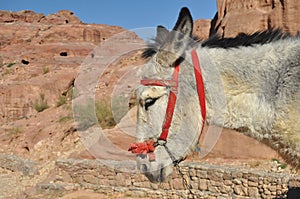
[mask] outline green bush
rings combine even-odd
[[[45,96],[42,92],[40,95],[40,99],[35,100],[34,104],[34,108],[37,112],[41,112],[50,107],[49,106],[47,103],[47,100],[45,100]]]
[[[21,133],[22,135],[22,130],[18,127],[14,127],[16,128],[12,128],[8,130],[8,134],[11,139],[12,139],[16,138],[20,136]]]
[[[66,115],[68,116],[61,116],[58,121],[60,123],[65,123],[73,119],[74,118],[70,115]]]
[[[43,74],[46,74],[50,72],[50,71],[49,67],[45,66],[43,68]]]
[[[92,104],[92,100],[89,100],[83,104],[76,104],[73,106],[74,118],[77,123],[77,128],[80,130],[85,130],[97,124],[97,120],[94,113],[95,113],[94,108],[95,110],[95,106],[93,102]]]
[[[59,96],[58,101],[56,103],[56,107],[59,107],[65,104],[67,100],[66,96]]]
[[[113,115],[111,107],[110,100],[106,99],[102,99],[102,100],[97,101],[95,105],[96,111],[96,113],[97,119],[99,123],[102,128],[111,128],[115,126],[116,124]]]
[[[12,73],[11,72],[10,70],[6,68],[3,73],[2,76],[8,75]]]
[[[115,126],[116,125],[111,108],[110,101],[109,99],[105,99],[99,100],[95,102],[91,99],[86,101],[85,104],[77,105],[73,106],[74,116],[74,117],[77,122],[78,128],[81,130],[85,130],[95,125],[99,124],[103,129],[107,128],[111,128]]]
[[[12,63],[9,63],[5,66],[8,68],[9,68],[15,65],[17,63],[14,62],[10,62]]]
[[[282,162],[279,160],[275,158],[274,159],[273,157],[272,162],[276,162],[278,170],[280,167],[280,169],[284,169],[287,168],[288,165],[287,164]]]

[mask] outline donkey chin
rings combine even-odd
[[[152,182],[155,183],[159,183],[168,181],[170,177],[173,172],[173,165],[172,161],[168,155],[164,150],[156,149],[154,153],[155,157],[155,160],[150,160],[151,158],[149,154],[147,155],[138,155],[137,160],[138,169]]]

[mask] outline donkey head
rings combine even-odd
[[[195,89],[191,89],[190,81],[183,77],[193,68],[186,59],[191,59],[186,52],[189,50],[193,25],[193,21],[190,13],[187,8],[182,8],[175,26],[172,31],[168,31],[165,27],[157,26],[157,34],[154,45],[143,53],[144,57],[152,57],[144,67],[142,73],[142,79],[148,79],[157,80],[161,82],[172,79],[175,66],[180,65],[179,81],[178,85],[177,100],[172,121],[169,130],[168,138],[164,141],[159,139],[162,132],[162,126],[164,123],[169,96],[173,88],[169,85],[144,85],[139,88],[137,92],[137,96],[139,104],[138,109],[137,134],[137,141],[145,144],[150,140],[155,143],[154,148],[151,152],[147,151],[137,155],[138,168],[153,182],[161,182],[166,181],[173,171],[173,165],[183,160],[196,144],[199,132],[202,125],[200,116],[193,113],[199,109],[197,96]]]
[[[192,35],[193,25],[193,21],[190,13],[187,8],[182,8],[175,26],[170,33],[165,27],[161,26],[157,27],[156,45],[154,52],[156,53],[156,62],[162,66],[166,66],[173,67],[183,58],[185,51],[189,43],[189,41]],[[146,57],[150,55],[146,51],[144,54]]]

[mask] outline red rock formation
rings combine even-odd
[[[59,12],[55,14],[51,14],[47,16],[43,14],[39,14],[32,11],[27,10],[23,10],[23,11],[16,12],[0,11],[0,23],[11,23],[15,22],[36,23],[40,23],[56,25],[67,24],[82,24],[82,22],[73,14],[75,13],[65,10],[59,11]]]
[[[262,30],[273,28],[280,28],[295,35],[300,29],[300,25],[299,21],[300,17],[300,1],[296,0],[228,0],[217,0],[218,12],[215,18],[212,23],[212,32],[210,33],[216,32],[225,37],[233,37],[242,32],[245,33],[252,33],[257,31]]]
[[[205,39],[209,37],[211,25],[211,20],[209,19],[199,19],[194,21],[194,26],[193,35],[194,35],[202,39]]]

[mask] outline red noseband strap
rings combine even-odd
[[[162,131],[159,137],[159,140],[167,141],[168,134],[170,129],[175,108],[177,98],[178,88],[178,84],[179,86],[178,80],[180,65],[178,65],[174,68],[174,72],[171,80],[145,79],[141,80],[141,84],[145,86],[163,86],[171,88],[169,96],[168,101],[165,117],[162,127]],[[202,122],[202,128],[200,134],[201,136],[203,129],[206,118],[206,102],[204,84],[202,75],[200,65],[199,59],[195,50],[192,50],[192,59],[196,81],[199,101],[200,106],[201,110]],[[150,141],[146,141],[141,143],[135,143],[131,144],[129,150],[136,154],[143,154],[150,153],[154,152],[155,146],[156,143]],[[200,140],[200,135],[199,138]]]
[[[155,148],[154,145],[154,141],[152,140],[148,140],[150,141],[147,141],[139,143],[134,143],[130,144],[130,148],[129,148],[132,153],[138,154],[142,154],[146,155],[148,153],[154,152]]]

